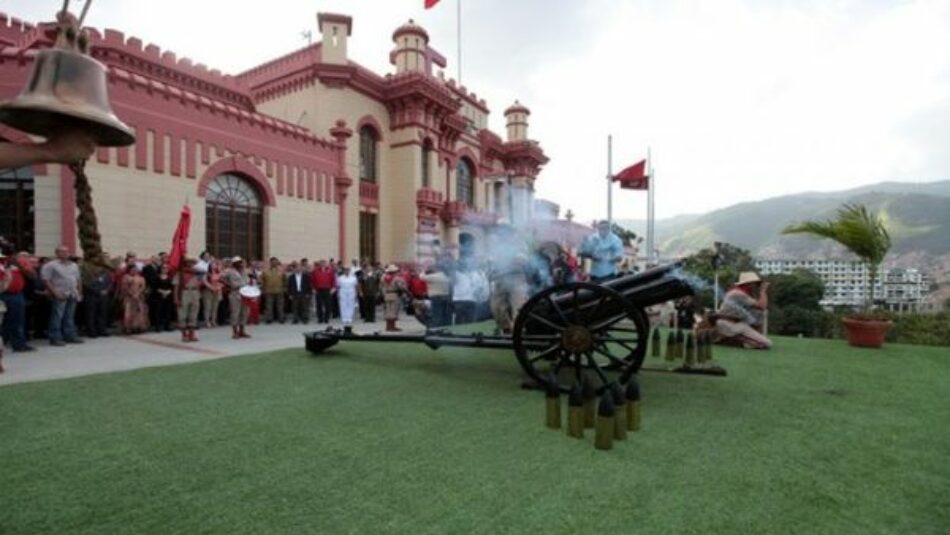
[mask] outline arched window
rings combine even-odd
[[[377,182],[377,170],[378,166],[377,157],[377,152],[378,134],[372,126],[365,125],[359,129],[360,145],[360,180],[373,183]]]
[[[12,242],[17,251],[26,250],[33,250],[35,243],[35,231],[34,179],[32,167],[27,166],[22,168],[0,169],[0,235]]]
[[[468,206],[473,207],[475,203],[474,193],[475,194],[473,181],[474,179],[473,166],[467,158],[463,158],[459,160],[456,171],[456,183],[457,181],[456,196],[457,200],[463,202]]]
[[[422,187],[427,188],[430,186],[430,163],[432,148],[432,140],[426,139],[423,145],[422,151],[421,174]]]
[[[233,174],[223,174],[216,177],[208,186],[206,194],[206,248],[215,256],[221,258],[240,256],[246,259],[261,259],[263,255],[263,211],[261,198],[255,187],[243,177]]]

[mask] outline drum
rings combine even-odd
[[[259,287],[251,285],[247,285],[240,288],[238,292],[241,297],[242,301],[246,306],[250,306],[254,302],[259,299],[261,295],[261,291]]]

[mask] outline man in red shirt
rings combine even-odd
[[[3,280],[1,288],[6,287],[0,294],[0,298],[6,307],[6,312],[2,324],[2,339],[9,341],[14,351],[22,352],[35,350],[27,344],[25,329],[26,315],[26,302],[24,294],[26,282],[22,268],[14,256],[5,256],[1,261],[4,269],[0,272],[0,276]]]
[[[430,304],[428,300],[428,286],[425,280],[421,278],[416,267],[409,268],[408,283],[408,288],[411,296],[413,312],[417,320],[425,325],[429,325],[429,314]]]
[[[333,266],[327,264],[326,260],[320,260],[318,264],[314,269],[311,276],[312,286],[316,294],[316,301],[317,323],[329,323],[332,310],[332,293],[336,286],[336,272]]]

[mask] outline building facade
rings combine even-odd
[[[854,260],[760,259],[754,263],[762,275],[779,274],[787,274],[799,269],[803,269],[815,273],[824,283],[825,291],[821,304],[825,306],[862,306],[867,299],[868,287],[871,271],[864,263]],[[923,299],[929,291],[931,280],[915,269],[894,268],[877,274],[873,291],[873,300],[894,311],[911,311],[918,310]]]
[[[446,67],[446,59],[430,46],[427,32],[411,21],[395,30],[389,58],[394,70],[381,76],[348,58],[348,40],[353,36],[353,21],[349,16],[321,13],[316,18],[321,41],[236,75],[226,75],[114,30],[91,31],[91,55],[107,66],[109,92],[115,113],[135,130],[137,141],[132,147],[100,149],[86,165],[105,250],[117,255],[129,250],[145,253],[168,249],[182,203],[192,206],[191,251],[207,248],[218,256],[344,258],[390,261],[423,261],[443,250],[456,251],[461,241],[481,241],[489,227],[499,222],[517,223],[531,219],[534,182],[548,157],[528,133],[529,109],[517,102],[504,112],[507,128],[505,139],[488,128],[489,111],[486,102],[436,69]],[[63,166],[50,164],[0,172],[1,233],[12,235],[20,248],[50,253],[59,242],[76,249],[75,198],[72,173]],[[33,26],[0,14],[0,99],[14,98],[27,81],[36,51],[52,45],[53,28],[49,23]],[[0,138],[16,142],[30,141],[26,135],[0,126]]]

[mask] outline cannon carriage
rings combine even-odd
[[[579,382],[586,381],[593,385],[599,395],[614,381],[624,383],[641,370],[647,350],[650,327],[644,308],[693,294],[693,288],[680,274],[681,266],[675,263],[634,274],[624,275],[599,283],[581,282],[558,285],[542,290],[528,300],[517,315],[511,335],[460,334],[440,329],[418,334],[393,335],[376,333],[367,335],[354,334],[332,329],[305,334],[306,348],[313,353],[319,354],[341,341],[394,342],[422,343],[433,349],[445,346],[480,348],[512,349],[525,374],[534,382],[543,387],[555,387],[566,394]]]

